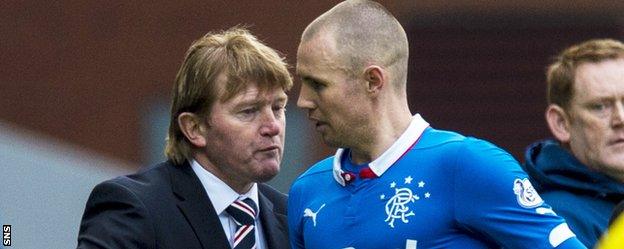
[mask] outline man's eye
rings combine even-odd
[[[312,80],[309,83],[310,87],[317,91],[320,90],[322,90],[325,86],[322,84],[316,81]]]
[[[589,109],[593,111],[603,111],[608,108],[607,104],[601,103],[594,103],[589,105]]]
[[[240,113],[246,115],[250,115],[256,113],[258,109],[256,108],[249,108],[245,109],[244,108],[241,112],[240,110]]]
[[[285,106],[281,105],[277,105],[279,106],[273,106],[272,109],[275,116],[280,116],[284,114],[286,110]]]

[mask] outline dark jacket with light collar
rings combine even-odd
[[[187,162],[181,165],[175,165],[169,161],[154,166],[133,175],[119,177],[104,182],[96,186],[89,197],[82,220],[78,237],[78,248],[142,248],[229,249],[230,245],[214,208],[199,179]],[[286,219],[286,196],[265,184],[258,184],[260,215],[262,229],[269,249],[289,248]]]

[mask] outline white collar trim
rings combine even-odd
[[[424,131],[430,125],[418,114],[413,116],[409,126],[403,133],[381,156],[369,163],[370,169],[378,176],[380,176],[389,168],[413,146],[420,137]],[[341,186],[345,186],[346,182],[343,176],[345,172],[342,169],[341,160],[345,150],[344,148],[339,148],[336,152],[333,161],[333,174],[334,178]]]

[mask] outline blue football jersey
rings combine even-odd
[[[367,248],[536,248],[585,248],[576,238],[562,218],[556,215],[534,190],[525,173],[514,158],[503,150],[485,141],[431,128],[420,116],[416,115],[406,132],[385,152],[378,158],[366,165],[351,165],[348,150],[339,149],[335,155],[316,164],[299,177],[293,184],[289,194],[288,215],[291,244],[293,248],[323,249],[342,248],[362,249]]]

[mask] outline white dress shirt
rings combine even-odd
[[[224,182],[213,174],[204,168],[195,160],[191,160],[191,166],[193,170],[198,177],[204,188],[221,222],[224,231],[231,246],[233,245],[233,238],[236,231],[236,224],[234,220],[225,210],[235,201],[239,199],[251,198],[256,203],[258,210],[255,225],[256,249],[263,249],[267,248],[265,239],[262,231],[261,222],[259,218],[260,210],[260,205],[258,199],[258,188],[256,183],[253,183],[252,187],[247,193],[240,195]]]

